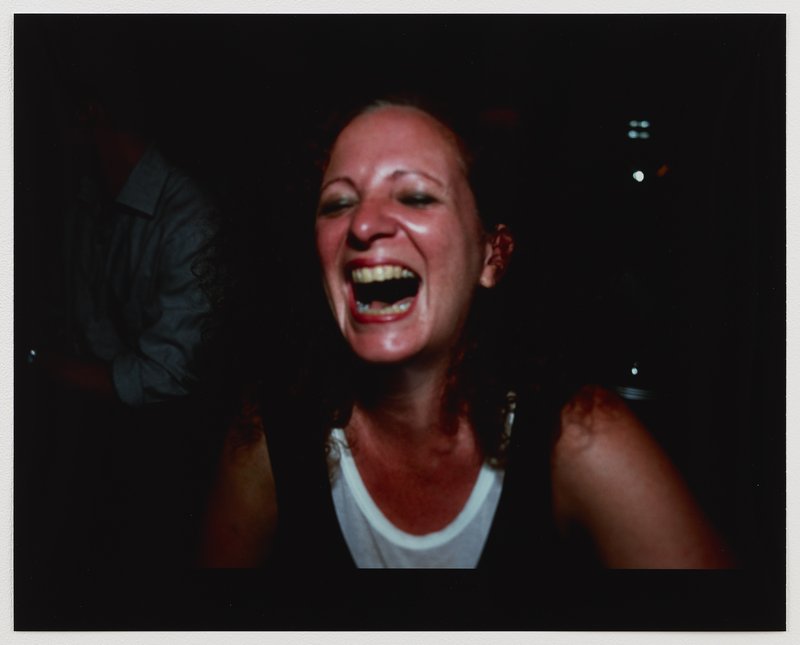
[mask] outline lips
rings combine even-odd
[[[350,287],[350,305],[353,316],[358,322],[390,322],[398,320],[410,314],[414,306],[421,281],[420,277],[407,266],[395,262],[373,263],[363,260],[349,263],[346,269],[346,278]]]

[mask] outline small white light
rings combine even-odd
[[[632,175],[633,179],[636,181],[641,183],[644,179],[644,173],[640,170],[636,170]]]
[[[634,367],[631,368],[631,374],[635,376],[636,375],[638,375],[638,368],[634,366]]]
[[[628,134],[628,137],[632,139],[637,139],[635,138],[639,137],[639,133],[635,130],[629,130],[627,134]]]
[[[639,121],[634,120],[630,120],[632,121],[629,121],[629,126],[633,128],[639,127]]]
[[[650,124],[650,122],[646,120],[642,120],[641,122],[640,120],[639,126],[643,128],[648,128]]]
[[[639,138],[644,139],[648,139],[651,137],[650,136],[649,132],[645,131],[638,133]]]

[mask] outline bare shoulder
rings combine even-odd
[[[634,414],[620,398],[608,390],[598,386],[585,386],[562,408],[560,416],[560,430],[553,448],[552,463],[554,496],[557,518],[563,527],[574,521],[585,525],[589,515],[608,511],[609,499],[616,497],[614,489],[625,484],[641,489],[647,481],[657,481],[674,478],[673,468],[666,457]]]
[[[244,396],[236,415],[232,418],[226,433],[223,450],[223,463],[235,467],[245,467],[249,466],[263,469],[269,467],[269,460],[264,422],[261,405],[249,396]]]
[[[261,408],[249,398],[244,398],[240,410],[228,427],[221,453],[215,482],[210,495],[203,530],[200,565],[210,567],[249,567],[260,566],[268,556],[277,521],[277,505],[274,481]]]
[[[554,458],[558,460],[585,459],[595,457],[600,450],[618,444],[617,449],[624,450],[635,450],[642,446],[635,446],[630,442],[649,438],[647,432],[636,417],[620,397],[603,387],[591,385],[584,387],[562,408],[560,418],[561,423],[560,432],[555,445]]]
[[[597,547],[600,557],[609,567],[688,568],[724,566],[729,562],[721,544],[674,465],[636,416],[618,396],[602,387],[588,386],[581,389],[562,409],[560,433],[553,448],[552,461],[554,507],[558,524],[565,532],[576,526],[588,532]]]
[[[672,470],[672,466],[663,452],[637,417],[619,396],[603,387],[591,385],[583,387],[562,409],[560,415],[560,429],[553,449],[553,466],[555,471],[567,478],[568,482],[580,483],[584,478],[576,479],[580,475],[590,477],[612,467],[627,466],[641,471],[657,472],[663,469]]]

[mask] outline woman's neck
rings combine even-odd
[[[402,530],[420,535],[441,529],[453,520],[463,507],[474,487],[483,459],[481,449],[467,415],[444,405],[450,371],[449,362],[435,369],[407,369],[364,367],[357,376],[357,395],[346,431],[348,442],[358,470],[370,495],[388,519]]]
[[[458,414],[447,413],[442,407],[448,376],[448,365],[444,364],[431,368],[398,367],[385,368],[378,366],[370,366],[361,370],[357,377],[357,393],[350,428],[358,427],[360,432],[366,431],[380,439],[404,444],[408,446],[427,444],[438,436],[442,438],[456,434],[463,421]]]

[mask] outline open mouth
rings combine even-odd
[[[403,266],[387,264],[374,266],[363,266],[351,269],[349,277],[352,285],[356,311],[361,316],[393,316],[407,313],[411,308],[418,291],[421,280],[414,272]]]

